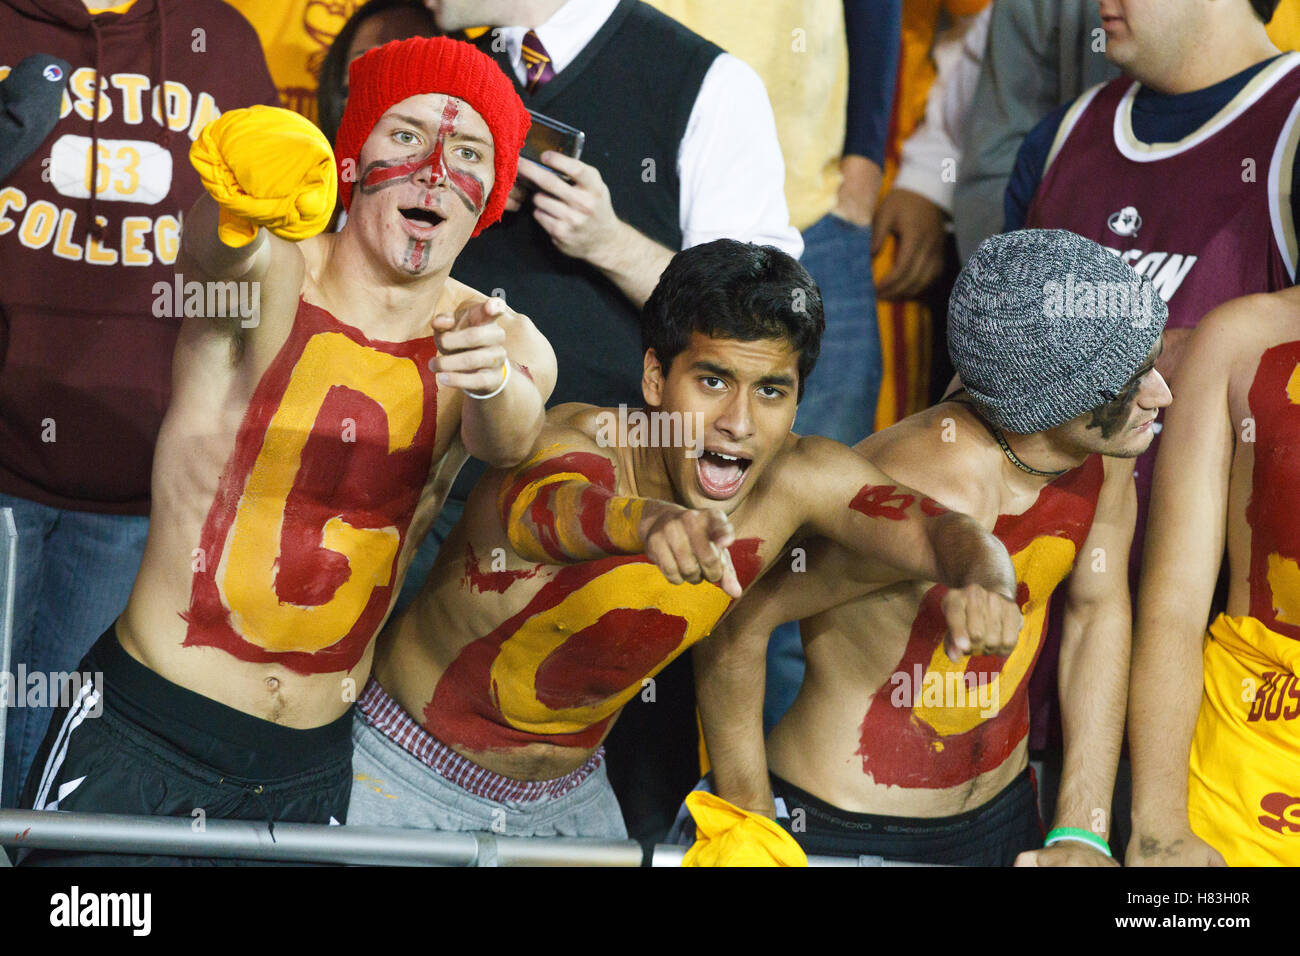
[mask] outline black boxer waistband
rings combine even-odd
[[[112,624],[83,660],[82,669],[103,674],[103,709],[156,736],[185,755],[220,772],[236,776],[267,780],[289,778],[351,756],[351,710],[319,728],[293,729],[242,712],[169,681],[136,660],[122,648]]]
[[[903,817],[849,812],[823,801],[773,774],[771,779],[773,795],[783,800],[788,819],[781,819],[810,854],[881,856],[904,861],[976,865],[1007,865],[1018,852],[1040,846],[1043,834],[1037,811],[1035,787],[1028,767],[988,802],[974,809],[945,817]]]
[[[1030,769],[1026,769],[993,797],[977,808],[958,814],[941,817],[903,817],[849,812],[821,800],[774,774],[770,774],[774,794],[785,797],[787,805],[800,807],[831,825],[848,832],[865,832],[895,834],[938,835],[968,829],[973,823],[1000,819],[1009,810],[1023,808],[1026,795],[1032,797],[1034,792]]]

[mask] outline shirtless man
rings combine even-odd
[[[1300,516],[1295,493],[1300,484],[1300,289],[1239,298],[1210,312],[1191,337],[1179,375],[1187,388],[1166,419],[1163,447],[1156,469],[1138,609],[1130,697],[1130,749],[1133,766],[1133,835],[1125,855],[1128,865],[1299,865],[1300,741],[1296,719],[1300,711]],[[1227,605],[1206,630],[1226,540],[1228,563]]]
[[[1050,594],[1071,573],[1060,665],[1067,760],[1050,848],[1023,856],[1021,863],[1110,863],[1104,837],[1123,725],[1131,615],[1125,561],[1134,529],[1135,493],[1131,460],[1151,443],[1150,423],[1172,397],[1155,367],[1167,311],[1148,283],[1097,244],[1063,231],[1023,231],[995,237],[982,244],[957,281],[950,304],[949,349],[966,391],[861,442],[856,449],[885,471],[948,508],[970,514],[1011,552],[1025,625],[1010,656],[945,656],[937,605],[944,591],[929,584],[885,578],[834,542],[808,541],[803,562],[784,564],[756,586],[727,624],[694,651],[701,714],[717,795],[748,811],[779,818],[810,855],[876,855],[901,861],[1006,866],[1044,841],[1027,765],[1027,683],[1039,652]],[[809,666],[798,697],[763,745],[761,716],[765,643],[774,625],[805,618],[801,626]],[[1068,319],[1056,306],[1070,272],[1069,287],[1095,304]],[[1113,288],[1129,293],[1127,307],[1109,308]]]
[[[819,293],[805,269],[774,248],[720,240],[679,252],[662,276],[643,313],[645,425],[640,412],[570,404],[552,409],[534,455],[516,469],[489,471],[473,492],[463,519],[443,547],[423,592],[379,641],[374,678],[358,701],[352,821],[540,835],[623,837],[625,826],[604,769],[601,744],[625,702],[649,689],[652,676],[710,631],[736,598],[780,556],[791,536],[820,533],[855,551],[863,563],[907,577],[943,580],[954,587],[944,605],[957,645],[1010,647],[1021,624],[1013,600],[1013,570],[1003,547],[973,522],[905,489],[844,445],[790,433],[801,389],[816,359],[823,322]]]
[[[528,121],[523,105],[495,64],[465,43],[421,37],[380,47],[352,64],[350,102],[339,132],[337,162],[320,132],[293,113],[261,107],[231,112],[207,128],[190,154],[208,189],[186,218],[180,269],[186,280],[233,280],[260,292],[260,314],[246,323],[186,312],[174,363],[174,390],[155,455],[153,512],[144,562],[124,614],[93,648],[81,669],[102,674],[53,724],[28,782],[25,806],[54,809],[342,823],[351,785],[350,706],[369,673],[373,642],[396,595],[411,554],[433,519],[464,450],[502,466],[522,461],[539,433],[554,372],[550,348],[529,322],[447,276],[466,240],[499,218]],[[329,217],[337,180],[350,215],[341,233],[317,235]],[[83,720],[102,705],[101,719]]]

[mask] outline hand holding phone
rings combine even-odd
[[[548,150],[555,151],[576,159],[580,159],[585,141],[585,132],[540,113],[529,110],[532,123],[520,153],[521,157],[535,162],[572,183],[570,178],[541,162],[541,155]],[[528,193],[536,188],[521,180],[517,185]]]

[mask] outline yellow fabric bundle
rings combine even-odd
[[[794,838],[771,819],[742,809],[708,792],[695,790],[686,796],[686,804],[696,824],[697,839],[682,860],[682,866],[708,867],[717,866],[808,866],[806,855]]]
[[[254,240],[261,225],[286,240],[297,241],[320,233],[329,223],[337,191],[337,173],[331,147],[321,131],[307,119],[288,110],[260,105],[231,111],[206,126],[190,150],[190,159],[204,186],[220,206],[218,237],[228,246],[241,247]]]

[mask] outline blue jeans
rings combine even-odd
[[[803,233],[805,251],[801,262],[817,283],[822,295],[826,323],[818,363],[806,386],[794,427],[797,433],[822,435],[852,445],[871,433],[882,376],[882,361],[875,293],[871,269],[871,231],[828,214]],[[765,734],[778,722],[797,695],[804,673],[804,657],[797,623],[792,622],[774,630],[768,644],[764,717]]]
[[[852,445],[871,433],[882,376],[882,361],[875,293],[871,270],[871,231],[828,214],[803,233],[805,249],[801,262],[820,288],[826,322],[819,360],[807,382],[794,427],[796,433],[821,435]]]
[[[17,530],[17,564],[11,670],[16,675],[21,664],[27,674],[44,673],[72,673],[93,644],[125,608],[142,559],[149,522],[144,516],[118,516],[57,509],[0,493],[0,508],[12,508]],[[8,707],[6,721],[3,786],[0,790],[0,806],[13,809],[58,701],[45,701],[49,706]],[[11,698],[25,689],[12,685]]]

